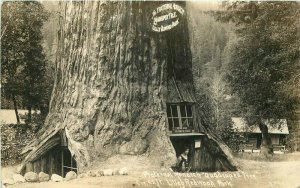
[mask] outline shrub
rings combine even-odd
[[[23,160],[23,156],[20,154],[23,148],[31,141],[35,138],[35,130],[33,130],[32,126],[31,126],[27,124],[2,124],[1,127],[1,165],[3,166],[10,165],[14,165],[19,163]]]

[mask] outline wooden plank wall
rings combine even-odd
[[[62,164],[61,155],[61,149],[57,147],[55,148],[54,148],[38,159],[32,162],[26,164],[26,172],[32,171],[37,173],[42,172],[44,172],[50,175],[55,174],[61,175]]]
[[[172,138],[171,140],[174,147],[176,151],[177,155],[179,155],[184,151],[184,147],[189,145],[190,151],[190,156],[189,154],[190,159],[191,171],[198,171],[198,172],[202,171],[207,172],[216,171],[220,169],[221,165],[216,159],[209,151],[206,146],[203,142],[203,138],[205,137],[185,137],[183,138]],[[201,144],[200,148],[195,148],[195,140],[201,140]]]
[[[193,153],[192,162],[192,166],[191,171],[208,171],[208,172],[212,171],[216,171],[216,163],[215,165],[216,160],[212,157],[208,151],[205,146],[201,145],[201,147],[197,149],[194,149]]]

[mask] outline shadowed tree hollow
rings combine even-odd
[[[40,136],[22,151],[26,156],[21,169],[39,171],[46,167],[42,160],[50,160],[57,159],[57,163],[63,163],[63,159],[55,158],[55,154],[50,152],[58,145],[66,146],[76,161],[80,173],[91,167],[92,162],[105,160],[115,155],[147,155],[154,165],[164,165],[168,167],[174,164],[177,152],[172,144],[170,137],[173,127],[180,127],[184,129],[186,122],[190,133],[178,134],[183,136],[192,135],[201,137],[201,151],[191,156],[194,160],[194,170],[235,170],[236,168],[232,163],[230,153],[226,146],[211,133],[208,127],[201,119],[201,114],[195,102],[192,72],[191,52],[189,48],[188,27],[186,17],[186,11],[180,12],[173,8],[177,5],[184,9],[186,3],[180,2],[103,2],[93,1],[89,2],[60,2],[60,19],[59,23],[56,74],[55,82],[50,105],[50,111],[43,128],[40,132]],[[177,20],[179,21],[175,27],[162,32],[153,31],[152,25],[156,24],[153,11],[160,7],[169,8],[162,11],[157,17],[167,15],[171,12],[177,16],[166,18],[172,21],[164,24],[172,24]],[[186,115],[176,115],[179,117],[171,117],[167,109],[178,104],[185,104]],[[179,114],[183,107],[177,107]],[[206,165],[202,169],[201,164]]]

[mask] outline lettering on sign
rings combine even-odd
[[[191,133],[192,131],[192,129],[174,129],[173,128],[172,133]]]
[[[178,25],[181,18],[183,17],[184,13],[184,9],[180,6],[174,3],[168,3],[163,5],[162,5],[155,9],[152,13],[152,30],[156,32],[162,32],[170,30]]]
[[[239,187],[241,182],[246,183],[248,185],[257,183],[257,178],[256,174],[246,172],[239,170],[240,171],[228,172],[208,172],[210,173],[204,172],[192,172],[184,173],[165,171],[145,171],[140,175],[141,179],[135,182],[137,186],[144,187],[157,187],[161,188],[166,187],[173,188],[193,188],[206,187],[204,188],[211,187],[224,187],[228,188],[233,187]],[[279,182],[278,182],[268,184],[273,187],[287,187],[285,183]]]

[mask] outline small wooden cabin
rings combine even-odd
[[[253,125],[251,126],[247,125],[246,121],[242,118],[237,117],[233,117],[232,119],[233,125],[234,130],[238,133],[240,133],[244,134],[245,138],[245,142],[242,147],[241,151],[248,152],[260,152],[260,149],[262,141],[262,135],[260,130],[258,126]],[[285,149],[285,145],[286,139],[289,134],[289,132],[286,119],[280,119],[278,120],[266,120],[265,122],[268,127],[268,131],[270,135],[272,142],[273,148],[275,153],[279,153],[284,151]]]
[[[53,136],[38,152],[36,152],[34,156],[30,156],[30,161],[26,163],[26,165],[24,169],[21,173],[25,173],[31,171],[38,173],[40,172],[44,172],[50,175],[55,174],[57,174],[63,177],[71,170],[77,172],[77,165],[76,161],[69,150],[67,146],[68,146],[68,141],[65,135],[65,133],[63,130]]]
[[[225,169],[221,159],[222,155],[212,153],[212,148],[209,144],[209,140],[206,134],[199,129],[197,119],[195,116],[198,113],[195,113],[196,109],[194,103],[181,102],[183,103],[171,103],[167,104],[167,113],[168,119],[169,133],[170,139],[176,152],[177,157],[181,155],[186,147],[188,147],[190,151],[189,156],[188,155],[191,169],[190,171],[225,171],[230,169]]]
[[[193,91],[191,83],[185,83],[172,78],[168,80],[168,91],[166,109],[167,107],[167,125],[169,129],[169,136],[173,146],[176,152],[176,157],[180,156],[184,151],[185,148],[188,147],[190,151],[188,155],[191,169],[190,171],[221,171],[234,170],[236,169],[229,164],[223,164],[228,160],[224,160],[226,157],[218,147],[212,143],[212,140],[208,136],[204,127],[201,123],[200,110],[199,112],[198,106],[194,97],[195,95],[190,91]]]

